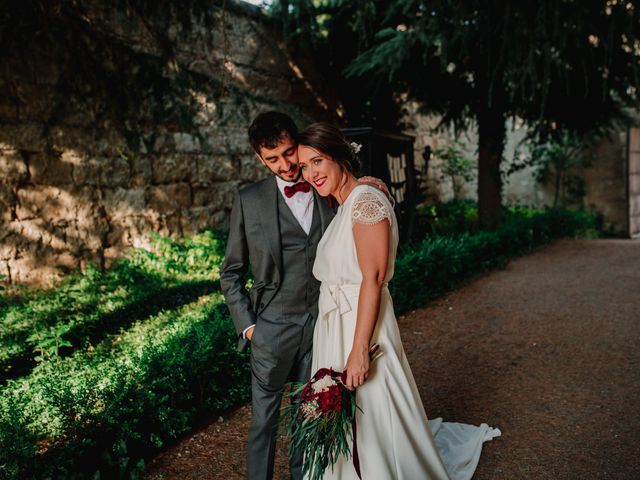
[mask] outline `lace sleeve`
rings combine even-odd
[[[391,218],[390,209],[387,202],[384,201],[381,193],[369,191],[363,191],[358,194],[354,201],[351,212],[351,216],[352,224],[363,224],[372,225]]]

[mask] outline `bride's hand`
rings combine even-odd
[[[363,384],[367,378],[370,366],[369,350],[365,347],[361,348],[354,348],[350,353],[345,366],[345,369],[347,373],[346,378],[346,382],[345,384],[348,389],[353,390]]]

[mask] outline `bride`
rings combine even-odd
[[[359,184],[353,174],[352,163],[355,158],[354,150],[336,127],[325,123],[314,123],[301,132],[298,144],[299,165],[305,179],[323,196],[333,195],[339,204],[338,212],[318,245],[313,274],[321,283],[318,319],[314,330],[312,372],[324,367],[347,372],[346,386],[351,389],[357,388],[357,402],[362,410],[357,412],[357,440],[362,480],[470,479],[477,465],[483,442],[501,434],[483,423],[480,427],[456,423],[444,423],[439,419],[428,421],[402,345],[390,294],[387,286],[393,275],[398,238],[397,221],[391,205],[385,194],[372,186]],[[326,470],[325,479],[354,480],[358,478],[352,463],[343,457],[333,467]],[[383,355],[371,364],[369,357],[369,346],[374,343],[380,345]]]

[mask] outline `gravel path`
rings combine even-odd
[[[640,241],[594,240],[590,241],[562,241],[514,261],[504,269],[473,280],[424,308],[399,318],[405,346],[428,416],[470,423],[486,422],[501,429],[504,435],[486,444],[474,480],[503,479],[640,479]],[[245,406],[209,425],[163,452],[149,464],[147,480],[172,479],[244,479],[244,448],[250,410]],[[284,456],[280,448],[275,479],[288,478]]]

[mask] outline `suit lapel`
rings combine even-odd
[[[320,217],[322,233],[324,233],[333,218],[335,213],[329,206],[327,198],[319,195],[314,188],[313,192],[314,196],[314,201],[318,207]]]
[[[273,258],[280,274],[282,274],[282,257],[280,231],[278,213],[278,200],[277,195],[279,194],[274,174],[272,175],[261,186],[260,200],[265,202],[260,207],[260,223]]]

